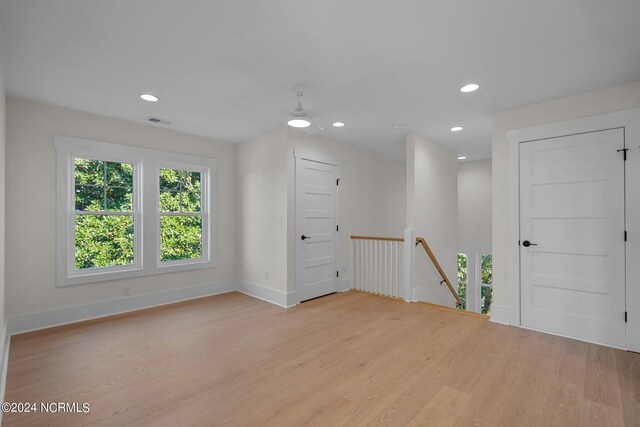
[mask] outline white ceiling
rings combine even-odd
[[[491,113],[498,111],[614,85],[640,80],[640,0],[397,0],[393,1],[351,0],[217,0],[0,0],[5,82],[9,94],[142,123],[148,114],[174,121],[170,128],[226,141],[244,141],[283,127],[283,116],[295,106],[294,84],[307,84],[306,107],[344,88],[358,95],[361,105],[322,119],[324,126],[336,119],[346,122],[344,129],[327,128],[326,137],[369,147],[390,156],[404,157],[404,132],[392,129],[398,122],[473,159],[490,157]],[[162,100],[157,104],[145,103],[136,96],[142,92],[158,93]],[[480,83],[480,91],[462,95],[458,89],[467,82]],[[464,131],[451,134],[448,128],[460,124]],[[280,116],[262,112],[258,109],[277,111]]]

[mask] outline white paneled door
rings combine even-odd
[[[338,169],[336,165],[330,164],[301,157],[296,157],[296,237],[296,287],[301,301],[332,293],[336,291],[337,270],[336,266],[337,248],[337,189]]]
[[[520,202],[521,322],[523,326],[602,344],[625,347],[625,280],[624,151],[624,129],[614,129],[520,143]]]

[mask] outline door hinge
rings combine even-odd
[[[339,229],[339,225],[336,225],[336,230],[338,233]]]
[[[340,180],[340,178],[337,178],[336,180],[336,184],[338,187]]]
[[[628,321],[628,315],[626,311],[625,312],[625,323],[629,322]]]
[[[521,244],[521,242],[519,239],[518,241],[518,246],[522,245]]]
[[[626,242],[628,238],[628,234],[626,230],[624,232],[624,241]]]
[[[336,271],[336,277],[339,277],[339,271]]]
[[[617,152],[623,152],[623,160],[626,161],[627,159],[627,151],[630,149],[626,148],[621,149],[617,150]]]

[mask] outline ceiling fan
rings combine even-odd
[[[359,103],[358,99],[355,94],[347,90],[342,90],[317,104],[306,111],[302,106],[302,99],[306,87],[303,85],[297,85],[295,89],[298,100],[296,108],[287,116],[287,124],[292,127],[302,129],[309,135],[316,134],[324,130],[315,120],[327,114],[344,109]]]

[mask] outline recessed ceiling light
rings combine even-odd
[[[339,122],[334,122],[332,125],[335,127],[343,127],[345,124],[342,122],[341,122],[337,121]]]
[[[462,92],[466,92],[464,93],[472,92],[478,89],[479,87],[479,85],[474,83],[471,83],[464,86],[459,90]]]
[[[468,158],[465,156],[460,156],[456,158],[459,160],[464,160]]]
[[[459,126],[455,126],[450,129],[450,131],[455,132],[457,132],[463,130],[463,127]]]
[[[139,94],[140,98],[146,101],[152,102],[156,102],[159,101],[159,97],[156,96],[152,94],[148,94],[144,93],[146,94]]]
[[[296,128],[305,128],[310,126],[311,125],[310,121],[302,118],[292,118],[286,123],[290,126]]]

